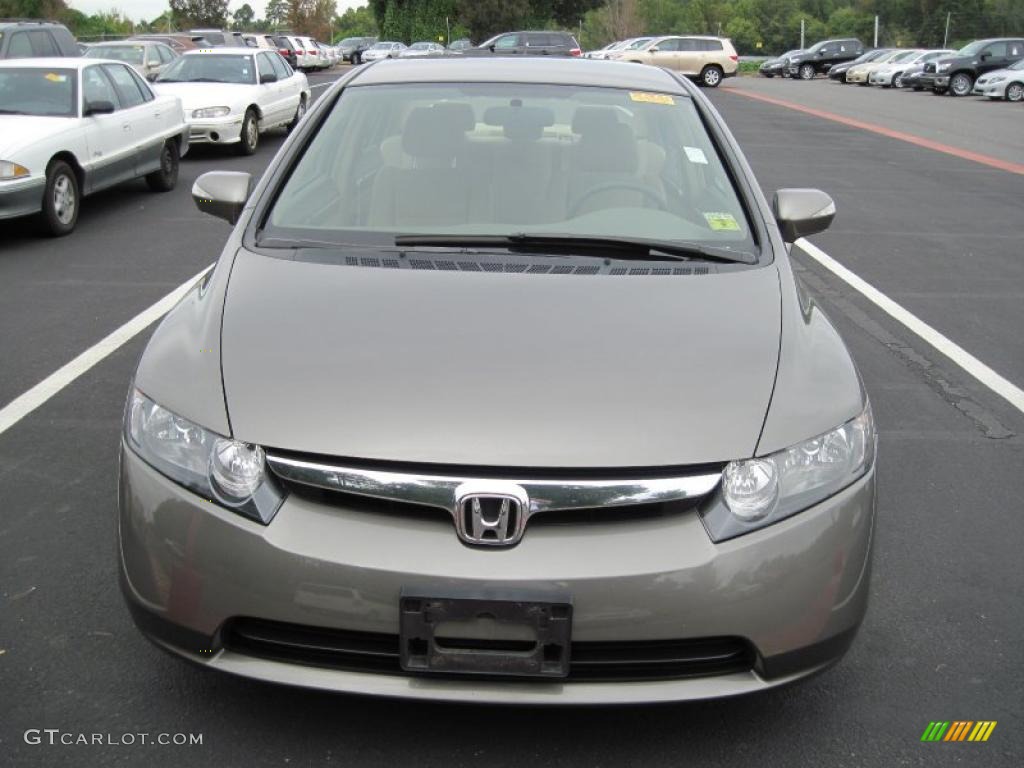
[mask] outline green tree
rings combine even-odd
[[[339,17],[335,17],[334,23],[335,39],[341,39],[348,37],[366,37],[377,36],[379,32],[376,18],[369,6],[362,6],[357,8],[349,8]]]
[[[228,8],[229,0],[169,0],[170,9],[175,23],[179,28],[198,27],[205,27],[224,28],[227,24]]]
[[[251,31],[253,28],[253,24],[255,17],[255,13],[252,7],[246,2],[232,14],[234,25],[234,29],[241,31]]]
[[[288,15],[288,5],[287,0],[269,0],[266,6],[265,15],[267,24],[273,28],[281,27],[286,23]]]

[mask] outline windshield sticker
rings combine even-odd
[[[704,212],[704,216],[711,230],[718,231],[740,231],[740,225],[732,214],[725,212]]]
[[[691,163],[702,164],[709,164],[705,154],[702,149],[696,147],[684,146],[684,149],[688,159]]]
[[[631,92],[630,97],[632,101],[636,102],[669,105],[675,105],[674,97],[664,94],[644,92]]]
[[[48,73],[43,77],[47,80],[54,83],[63,83],[67,81],[67,75],[63,75],[55,73]]]

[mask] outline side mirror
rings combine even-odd
[[[835,203],[829,195],[819,189],[807,189],[791,188],[777,190],[772,201],[772,209],[784,240],[790,244],[799,238],[825,231],[833,221],[836,211]]]
[[[278,78],[275,73],[271,73],[262,76],[260,81],[264,84],[274,83],[278,82]]]
[[[657,46],[653,46],[647,51],[651,53],[655,53],[660,52],[661,49]]]
[[[987,52],[983,52],[980,56],[980,60],[983,61],[987,61],[991,56],[991,54]]]
[[[230,224],[236,224],[250,194],[252,179],[251,174],[242,172],[218,171],[211,171],[200,176],[193,185],[192,197],[199,210],[210,215],[227,220]]]
[[[154,69],[146,73],[145,79],[150,82],[155,82],[160,73],[158,69]]]
[[[85,116],[88,116],[102,114],[112,114],[115,110],[115,106],[112,102],[100,100],[98,101],[91,101],[86,103],[83,112]]]
[[[493,44],[489,46],[489,49],[492,53],[495,52],[496,46]]]

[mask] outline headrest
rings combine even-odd
[[[616,120],[609,121],[603,116],[590,118],[589,115],[579,131],[581,137],[578,148],[582,170],[590,172],[623,173],[635,174],[638,166],[637,141],[631,127]],[[574,131],[576,131],[578,116],[574,120]]]
[[[429,107],[414,108],[408,115],[402,134],[402,148],[408,154],[417,158],[451,159],[458,153],[465,141],[465,132],[472,129],[475,124],[475,117],[471,107],[466,103],[442,102]]]
[[[528,107],[512,105],[502,105],[488,108],[484,114],[484,122],[489,125],[502,126],[506,137],[514,141],[535,141],[541,138],[545,127],[553,125],[555,121],[555,116],[553,110],[541,107]]]
[[[573,133],[582,135],[590,131],[602,129],[619,122],[618,112],[614,107],[583,106],[576,109],[573,117],[572,128]]]

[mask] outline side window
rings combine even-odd
[[[259,81],[262,82],[269,76],[276,76],[271,62],[265,54],[259,54],[257,57],[257,65],[259,77]]]
[[[498,38],[494,44],[494,48],[499,49],[510,49],[516,47],[518,43],[518,36],[513,34],[514,35],[505,35]]]
[[[147,65],[157,65],[161,64],[159,55],[155,47],[149,46],[146,49],[145,61]]]
[[[28,58],[33,56],[33,50],[26,32],[16,32],[11,35],[7,53],[7,58]]]
[[[143,96],[144,101],[149,102],[154,100],[155,96],[151,88],[135,70],[130,67],[126,69],[135,81]]]
[[[1007,44],[1004,42],[997,42],[999,43],[994,43],[986,47],[983,53],[987,54],[995,58],[1000,58],[1007,55]]]
[[[1024,55],[1024,43],[1017,41],[1013,41],[1008,44],[1008,55],[1011,57],[1018,58]]]
[[[678,40],[676,50],[684,52],[689,52],[702,50],[703,47],[700,40],[682,38]]]
[[[709,51],[722,51],[723,47],[722,42],[718,40],[705,40],[703,42],[704,50]]]
[[[146,99],[141,89],[126,66],[117,64],[107,64],[102,67],[113,81],[123,107],[130,108],[143,104]]]
[[[166,46],[161,45],[156,47],[162,63],[170,63],[175,57],[175,56],[171,49]]]
[[[85,68],[82,75],[83,91],[83,103],[87,104],[102,101],[111,102],[117,109],[120,103],[113,86],[109,79],[98,65]]]
[[[680,40],[677,38],[671,38],[660,41],[656,45],[660,53],[661,52],[674,52],[680,50]]]
[[[57,46],[49,32],[45,30],[33,30],[28,32],[29,38],[34,55],[38,57],[46,57],[61,56],[60,52]]]
[[[283,80],[289,78],[293,73],[290,67],[280,55],[276,52],[268,55],[275,72],[278,76],[279,80]]]

